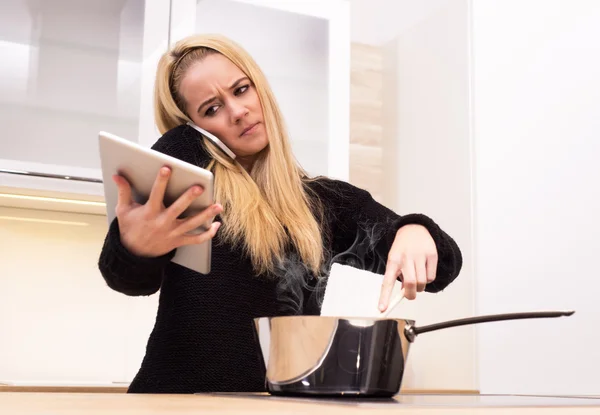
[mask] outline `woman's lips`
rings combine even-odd
[[[253,134],[258,128],[259,123],[257,122],[247,128],[242,132],[241,136],[245,136]]]

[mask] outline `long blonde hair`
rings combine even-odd
[[[307,176],[293,156],[284,120],[272,91],[262,71],[250,55],[240,46],[228,38],[218,35],[194,35],[181,40],[168,52],[163,55],[159,61],[155,86],[155,117],[159,131],[163,133],[190,120],[185,111],[186,106],[178,88],[188,68],[210,53],[220,53],[233,62],[250,80],[256,88],[262,107],[265,126],[269,142],[267,148],[260,154],[249,173],[237,162],[226,156],[208,139],[204,138],[204,144],[213,159],[208,167],[215,174],[215,200],[224,207],[222,214],[223,224],[219,231],[222,238],[234,246],[243,245],[257,273],[261,274],[273,271],[281,265],[291,241],[305,266],[318,277],[323,260],[323,241],[318,221],[322,213],[317,199],[309,197],[303,182]]]

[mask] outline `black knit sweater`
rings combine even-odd
[[[129,388],[129,393],[184,393],[230,391],[264,391],[265,368],[254,336],[252,319],[256,317],[295,314],[318,315],[327,277],[313,278],[291,252],[287,263],[282,265],[279,276],[255,276],[250,260],[241,248],[223,243],[217,234],[213,241],[211,273],[203,275],[171,262],[174,252],[155,258],[138,257],[127,251],[120,241],[118,220],[114,219],[109,229],[99,260],[99,269],[110,288],[129,296],[145,296],[160,292],[156,322],[147,344],[146,353],[139,371]],[[347,264],[381,274],[385,272],[386,259],[397,229],[405,224],[416,223],[424,225],[434,238],[438,253],[437,279],[426,287],[427,292],[439,292],[457,277],[462,266],[462,255],[456,243],[429,218],[419,214],[400,216],[375,201],[368,192],[341,181],[320,178],[306,184],[314,196],[319,198],[325,209],[322,226],[327,255],[327,270],[333,262]],[[198,133],[190,127],[180,126],[166,133],[154,144],[153,149],[205,168],[210,157],[204,148]]]

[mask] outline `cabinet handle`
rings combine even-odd
[[[46,173],[35,172],[31,172],[18,170],[14,170],[4,169],[0,168],[0,173],[29,176],[35,177],[50,178],[64,180],[85,182],[96,183],[103,183],[102,179],[89,178],[77,176],[71,176]]]

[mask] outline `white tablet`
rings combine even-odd
[[[127,179],[131,186],[133,199],[142,205],[147,201],[160,168],[166,165],[170,167],[172,172],[168,182],[164,203],[168,207],[180,196],[193,185],[201,185],[205,190],[190,206],[181,217],[195,214],[200,212],[214,203],[214,177],[212,172],[181,160],[106,132],[102,131],[99,134],[99,148],[106,206],[109,226],[114,219],[118,198],[118,188],[112,179],[112,175],[118,174]],[[178,247],[172,261],[200,273],[206,274],[210,272],[211,264],[212,239],[201,244]],[[200,231],[211,227],[208,222]]]

